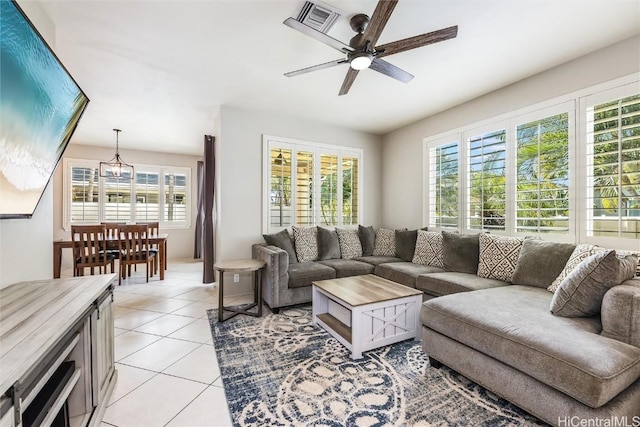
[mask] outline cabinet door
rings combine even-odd
[[[95,363],[93,367],[94,378],[94,403],[99,407],[104,399],[109,383],[114,371],[114,318],[111,291],[110,291],[99,300],[95,324],[93,344],[94,346],[94,359]]]

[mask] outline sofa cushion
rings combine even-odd
[[[411,262],[414,255],[417,237],[417,230],[395,230],[395,250],[397,256],[405,261]]]
[[[336,278],[336,273],[335,269],[317,262],[301,262],[289,265],[288,272],[289,276],[289,280],[288,284],[289,288],[299,288],[309,286],[311,285],[313,281],[323,280]]]
[[[375,242],[373,251],[372,256],[389,256],[396,257],[395,238],[395,231],[393,230],[380,228],[376,232]]]
[[[456,293],[496,287],[508,285],[506,282],[494,279],[490,279],[479,277],[473,274],[456,272],[440,272],[434,273],[423,274],[417,277],[416,284],[416,288],[421,290],[426,293],[435,296],[441,296]]]
[[[341,258],[341,254],[338,236],[335,230],[329,230],[322,227],[317,227],[318,255],[319,260],[337,259]]]
[[[460,234],[443,231],[443,266],[445,270],[459,272],[477,274],[479,259],[479,238],[478,234]]]
[[[392,281],[414,288],[416,287],[416,279],[420,274],[445,271],[440,268],[431,266],[422,265],[402,261],[404,262],[397,262],[381,264],[377,265],[375,269],[375,275],[379,276]]]
[[[350,229],[336,228],[337,233],[340,247],[341,254],[343,259],[350,259],[362,256],[362,247],[357,229]]]
[[[566,317],[580,317],[593,316],[599,314],[604,296],[611,287],[618,285],[624,281],[630,279],[634,276],[638,258],[631,254],[618,257],[614,250],[606,250],[595,254],[586,259],[575,268],[561,283],[552,298],[550,309],[553,314]]]
[[[554,280],[548,288],[549,292],[555,292],[560,284],[569,274],[574,269],[585,259],[598,252],[606,250],[606,249],[594,245],[586,244],[578,244],[570,256],[565,266],[559,275]]]
[[[297,263],[297,258],[295,250],[293,241],[287,229],[283,229],[283,230],[277,233],[273,234],[263,234],[263,237],[268,245],[275,246],[286,251],[289,256],[289,263]]]
[[[479,277],[510,282],[515,271],[519,255],[523,242],[522,238],[481,233],[479,236],[479,260],[477,274]]]
[[[423,265],[428,265],[443,268],[443,257],[442,253],[443,247],[443,240],[441,232],[431,232],[423,230],[418,230],[415,252],[412,262]]]
[[[598,317],[582,318],[565,318],[552,315],[547,309],[553,295],[544,289],[527,286],[513,285],[455,294],[432,299],[424,303],[421,312],[421,321],[426,327],[483,353],[516,369],[560,391],[593,408],[599,407],[617,395],[640,377],[640,348],[598,335],[601,327]]]
[[[358,275],[373,274],[375,267],[374,265],[352,259],[332,259],[334,260],[318,261],[322,264],[333,268],[336,272],[336,278],[346,277]]]
[[[294,238],[296,254],[297,256],[298,262],[305,262],[314,261],[318,259],[317,227],[302,227],[292,226]]]
[[[372,226],[365,227],[361,225],[358,226],[358,231],[362,247],[363,256],[372,256],[375,242],[375,235],[376,237],[375,231]]]
[[[375,266],[380,265],[378,264],[397,262],[402,262],[403,260],[399,258],[392,256],[365,256],[361,257],[354,258],[359,261],[366,262]]]
[[[562,271],[572,253],[576,246],[573,244],[553,242],[536,239],[525,239],[522,245],[511,283],[516,284],[534,286],[544,288],[549,287],[554,280]]]

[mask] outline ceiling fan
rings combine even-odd
[[[301,32],[346,54],[345,58],[286,73],[285,76],[290,77],[339,65],[348,63],[350,67],[339,91],[339,95],[344,95],[348,93],[359,71],[368,68],[405,83],[409,82],[414,76],[382,59],[383,57],[457,37],[458,26],[454,26],[404,39],[376,46],[378,40],[398,1],[399,0],[380,0],[371,18],[365,14],[357,14],[350,18],[350,26],[357,33],[350,41],[348,45],[308,26],[293,18],[286,19],[283,23],[288,26]]]

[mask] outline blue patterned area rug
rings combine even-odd
[[[419,342],[407,341],[364,353],[363,359],[351,361],[350,352],[323,330],[312,324],[310,306],[282,309],[277,316],[266,309],[262,318],[239,315],[222,323],[217,322],[217,309],[208,311],[215,348],[232,419],[235,426],[481,426],[536,426],[545,424],[476,384],[445,367],[438,369],[431,368]]]

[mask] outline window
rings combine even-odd
[[[585,208],[587,215],[583,234],[586,240],[599,244],[611,244],[612,239],[623,239],[630,242],[640,240],[640,96],[634,87],[624,87],[619,90],[587,97],[582,104],[586,120],[586,204]]]
[[[565,103],[459,132],[425,141],[426,189],[425,224],[433,228],[457,228],[463,230],[475,230],[510,235],[526,235],[548,233],[567,235],[573,230],[570,220],[569,150],[572,132],[573,103]]]
[[[426,225],[435,228],[455,227],[461,230],[483,230],[509,235],[553,235],[553,240],[577,243],[588,243],[621,249],[637,250],[640,240],[640,99],[637,76],[633,76],[563,97],[565,102],[532,107],[528,110],[505,114],[502,119],[465,127],[424,141],[425,173],[424,215]]]
[[[265,175],[263,179],[263,187],[265,196],[263,233],[272,233],[294,225],[303,226],[345,226],[358,224],[361,215],[360,188],[362,164],[362,150],[356,149],[264,136]]]
[[[517,181],[516,186],[516,231],[520,233],[547,233],[568,234],[569,230],[569,140],[568,113],[562,113],[516,126]]]
[[[439,140],[434,143],[429,149],[428,163],[429,176],[428,180],[429,220],[427,223],[429,227],[451,228],[458,228],[458,203],[459,199],[458,188],[459,154],[459,141],[450,142],[446,137],[443,142]]]
[[[502,129],[485,133],[471,137],[468,142],[468,169],[467,173],[468,181],[467,192],[469,196],[467,204],[467,228],[481,230],[505,230],[506,199],[506,130]]]
[[[190,209],[190,168],[143,165],[134,165],[135,176],[132,181],[127,175],[121,178],[109,176],[103,178],[98,176],[98,161],[65,159],[63,176],[64,182],[64,227],[68,229],[71,224],[82,224],[104,222],[124,222],[129,223],[151,221],[158,221],[162,227],[189,227],[191,218]]]

